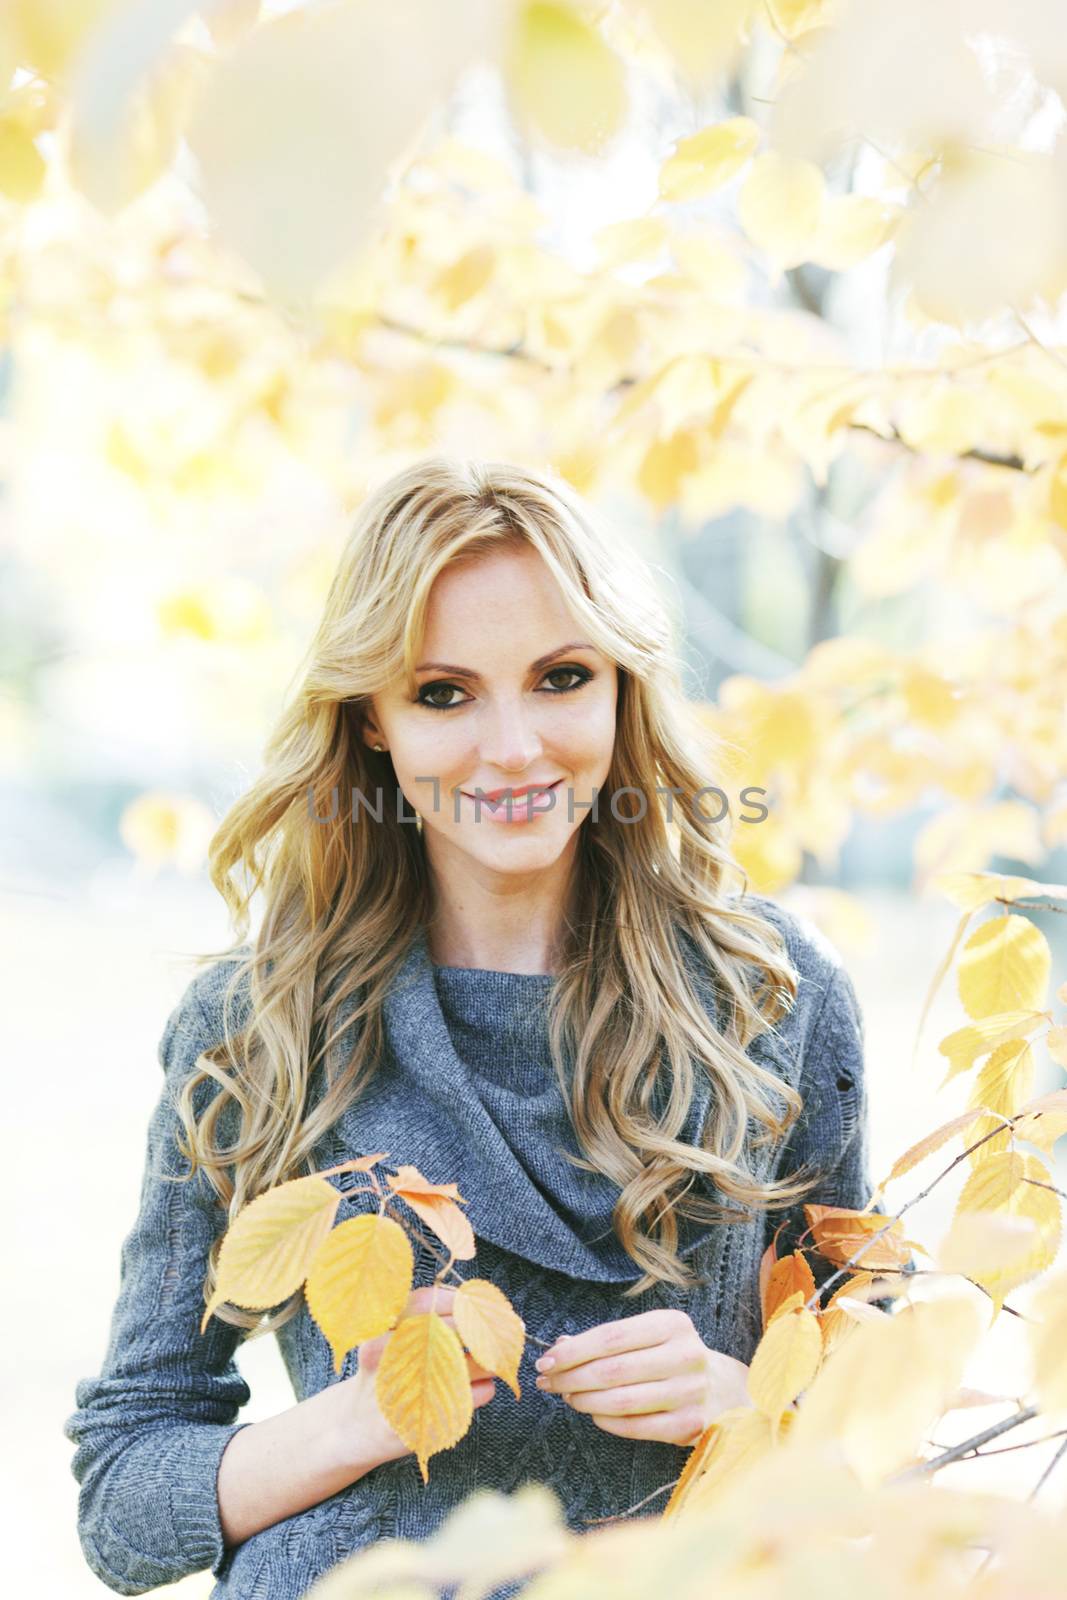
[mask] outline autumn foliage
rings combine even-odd
[[[410,1164],[385,1175],[390,1194],[384,1195],[372,1169],[387,1158],[385,1152],[353,1159],[317,1174],[281,1183],[245,1206],[227,1231],[220,1250],[215,1290],[204,1311],[202,1332],[216,1306],[226,1301],[247,1309],[269,1309],[303,1286],[309,1311],[330,1344],[338,1374],[350,1349],[389,1331],[391,1335],[378,1368],[375,1390],[381,1414],[417,1458],[425,1482],[430,1455],[457,1442],[469,1429],[473,1408],[464,1345],[481,1366],[502,1378],[519,1399],[518,1369],[523,1347],[524,1326],[501,1291],[483,1278],[462,1281],[450,1305],[455,1330],[435,1312],[403,1314],[413,1287],[414,1256],[407,1232],[384,1210],[390,1198],[402,1199],[448,1248],[444,1271],[475,1254],[475,1241],[455,1183],[431,1184]],[[334,1223],[343,1195],[325,1178],[347,1171],[370,1174],[373,1190],[383,1197],[378,1212]]]
[[[818,921],[844,950],[865,931],[861,902],[826,885],[852,829],[922,816],[911,846],[914,896],[946,897],[960,915],[914,1032],[952,1107],[893,1162],[872,1196],[886,1215],[809,1206],[803,1247],[761,1271],[763,1327],[746,1404],[712,1424],[650,1515],[572,1536],[547,1489],[472,1497],[426,1545],[369,1549],[323,1580],[318,1600],[401,1600],[460,1583],[464,1597],[527,1573],[529,1600],[847,1596],[1050,1600],[1063,1591],[1067,1528],[1032,1504],[944,1488],[942,1469],[1012,1436],[1052,1441],[1067,1421],[1067,1292],[1056,1154],[1067,1127],[1067,1089],[1037,1089],[1067,1066],[1066,992],[1038,919],[1067,909],[1067,890],[1040,877],[1067,836],[1067,359],[1059,316],[1067,283],[1066,31],[1052,0],[401,0],[271,8],[250,0],[148,6],[143,0],[13,0],[0,11],[0,312],[12,365],[9,559],[82,631],[4,710],[7,743],[29,753],[50,697],[91,724],[113,655],[151,703],[180,707],[221,761],[263,717],[321,605],[342,530],[374,479],[423,450],[482,444],[500,457],[549,464],[584,493],[627,511],[691,600],[691,628],[728,671],[701,715],[773,802],[764,823],[734,829],[732,845],[754,888],[772,895],[801,884]],[[447,1173],[380,1172],[364,1167],[380,1210],[337,1223],[340,1194],[322,1173],[261,1196],[232,1222],[214,1300],[266,1309],[301,1286],[338,1369],[360,1339],[390,1330],[381,1408],[426,1470],[470,1424],[459,1381],[463,1347],[517,1390],[524,1329],[493,1286],[472,1278],[457,1288],[455,1321],[402,1315],[412,1267],[407,1215],[433,1230],[454,1264],[469,1261],[469,1229]],[[122,810],[121,838],[139,864],[198,872],[214,819],[199,795],[149,783]],[[741,520],[740,575],[763,609],[748,632],[687,578],[686,543],[723,518]],[[1027,1393],[984,1395],[965,1381],[969,1358],[1007,1328],[1028,1353]],[[490,83],[507,136],[489,150],[449,108],[468,68]],[[962,1011],[956,1028],[932,1045],[922,1037],[932,997],[951,973]],[[944,1181],[961,1183],[945,1238],[925,1237],[918,1207]],[[939,1423],[994,1405],[998,1419],[952,1449],[935,1446]],[[813,1260],[841,1274],[826,1305],[814,1291]],[[434,1427],[416,1365],[449,1401]],[[164,555],[130,577],[150,526]]]

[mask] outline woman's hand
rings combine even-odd
[[[376,1396],[377,1374],[385,1348],[392,1335],[390,1331],[358,1345],[358,1367],[356,1373],[337,1385],[338,1401],[344,1407],[343,1428],[347,1446],[353,1453],[354,1462],[364,1472],[380,1464],[412,1453],[411,1449],[401,1440],[381,1413]],[[405,1308],[405,1315],[435,1311],[448,1326],[455,1326],[451,1310],[456,1290],[438,1283],[412,1291]],[[464,1352],[471,1384],[472,1405],[476,1409],[493,1399],[495,1392],[495,1376]]]
[[[605,1431],[625,1437],[692,1445],[719,1415],[732,1407],[752,1403],[747,1388],[748,1365],[705,1345],[687,1313],[666,1309],[647,1312],[599,1325],[576,1336],[564,1336],[534,1364],[541,1373],[536,1385],[544,1391],[559,1394],[576,1410],[585,1412]]]

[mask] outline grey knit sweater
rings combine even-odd
[[[137,1595],[209,1568],[216,1580],[211,1600],[297,1600],[323,1572],[359,1548],[384,1537],[423,1539],[477,1487],[510,1493],[528,1478],[548,1484],[561,1499],[570,1527],[621,1513],[678,1476],[688,1452],[678,1445],[617,1438],[533,1383],[540,1345],[529,1339],[520,1369],[521,1402],[501,1384],[458,1445],[433,1457],[425,1487],[413,1455],[380,1465],[348,1488],[230,1548],[222,1540],[216,1491],[218,1463],[251,1394],[233,1358],[241,1333],[214,1317],[200,1336],[204,1256],[225,1221],[202,1174],[187,1184],[162,1183],[158,1173],[188,1170],[173,1143],[179,1123],[170,1098],[203,1049],[221,1040],[225,962],[198,972],[167,1021],[158,1053],[166,1077],[151,1121],[139,1213],[122,1246],[119,1291],[100,1375],[80,1381],[64,1433],[77,1447],[71,1466],[79,1485],[78,1530],[87,1565],[117,1594]],[[544,1007],[552,976],[433,966],[420,929],[386,1002],[386,1056],[372,1083],[322,1142],[316,1168],[382,1149],[436,1181],[457,1181],[477,1238],[476,1259],[457,1265],[464,1276],[482,1275],[501,1286],[534,1337],[546,1341],[663,1305],[686,1309],[707,1345],[748,1362],[759,1338],[758,1267],[772,1230],[788,1216],[781,1254],[804,1226],[801,1211],[761,1215],[726,1226],[680,1221],[683,1254],[705,1281],[686,1291],[664,1284],[626,1301],[619,1290],[642,1274],[614,1237],[610,1217],[618,1187],[561,1159],[561,1149],[580,1154],[548,1055]],[[862,1024],[852,983],[829,944],[812,925],[763,896],[747,895],[745,902],[781,927],[800,977],[798,1000],[788,1017],[750,1046],[749,1054],[801,1090],[806,1110],[787,1140],[748,1153],[755,1170],[772,1177],[812,1160],[827,1175],[808,1200],[862,1208],[870,1197]],[[276,1334],[297,1401],[356,1371],[355,1351],[336,1376],[327,1343],[305,1308]],[[682,1137],[697,1140],[713,1094],[703,1075]],[[415,1287],[431,1282],[438,1264],[428,1248],[416,1251]],[[372,1204],[363,1195],[341,1200],[338,1223]],[[697,973],[711,1017],[718,1015],[713,987]],[[347,1173],[334,1181],[344,1192],[364,1179]],[[639,1514],[657,1515],[667,1497],[661,1494]],[[833,1269],[812,1256],[819,1281]]]

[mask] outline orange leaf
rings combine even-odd
[[[475,1236],[467,1217],[452,1200],[435,1198],[404,1191],[401,1197],[430,1228],[447,1247],[452,1259],[468,1260],[476,1254]]]
[[[758,1280],[758,1284],[762,1313],[763,1326],[766,1326],[767,1317],[766,1310],[766,1296],[771,1272],[777,1260],[776,1247],[777,1231],[775,1236],[768,1245],[761,1258]]]
[[[463,1200],[455,1183],[441,1184],[430,1183],[413,1165],[401,1165],[395,1175],[387,1173],[387,1180],[393,1190],[406,1198],[410,1193],[459,1201]]]
[[[764,1305],[764,1325],[765,1329],[797,1292],[802,1294],[801,1305],[815,1292],[816,1286],[812,1270],[805,1256],[799,1251],[776,1262],[770,1273]]]
[[[837,1265],[845,1265],[861,1246],[888,1225],[888,1230],[875,1244],[867,1246],[861,1258],[864,1267],[873,1269],[907,1265],[909,1243],[903,1236],[900,1223],[881,1214],[817,1205],[804,1205],[804,1212],[813,1236],[814,1247],[827,1259]]]

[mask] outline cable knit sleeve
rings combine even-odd
[[[807,1227],[803,1204],[820,1204],[860,1210],[866,1207],[874,1188],[869,1169],[869,1115],[865,1062],[865,1034],[862,1014],[851,977],[842,966],[831,971],[822,1003],[808,1033],[799,1088],[806,1104],[784,1145],[777,1175],[784,1177],[800,1169],[823,1172],[823,1179],[795,1208],[767,1213],[764,1249],[784,1222],[776,1247],[778,1257],[791,1253]],[[819,1289],[838,1268],[819,1253],[809,1249],[808,1258]],[[824,1305],[846,1280],[839,1278],[820,1298]],[[892,1297],[872,1302],[886,1311],[891,1310]],[[905,1270],[915,1271],[913,1258]],[[874,1208],[885,1216],[883,1206]]]
[[[213,1317],[201,1336],[202,1286],[208,1249],[226,1220],[203,1173],[186,1183],[165,1182],[162,1175],[189,1171],[174,1141],[182,1126],[171,1097],[211,1040],[198,992],[204,975],[196,976],[169,1017],[158,1050],[166,1080],[148,1126],[147,1155],[137,1217],[121,1248],[120,1285],[101,1373],[76,1384],[77,1409],[64,1423],[63,1434],[77,1446],[71,1469],[79,1484],[78,1535],[88,1565],[104,1585],[122,1595],[137,1595],[210,1567],[217,1578],[232,1552],[223,1543],[216,1489],[218,1465],[232,1435],[246,1425],[233,1420],[251,1394],[232,1357],[242,1332]],[[210,1082],[197,1091],[197,1114],[202,1094],[218,1093]]]

